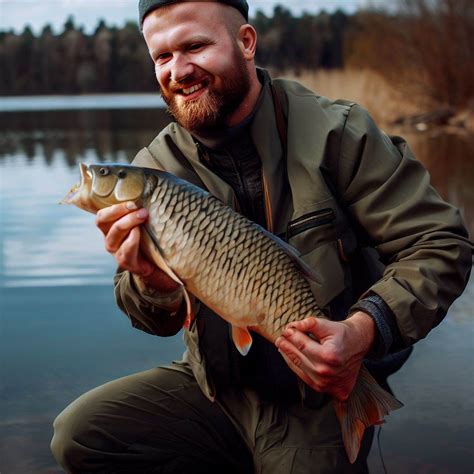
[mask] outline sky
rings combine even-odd
[[[138,0],[0,0],[0,30],[8,30],[13,29],[17,32],[21,32],[28,23],[35,33],[39,33],[48,22],[52,25],[55,32],[60,32],[67,18],[72,14],[76,25],[83,25],[86,32],[92,32],[100,19],[104,19],[108,25],[122,26],[128,20],[136,21]],[[340,8],[349,13],[355,11],[358,7],[366,5],[370,0],[248,0],[250,8],[250,17],[258,10],[262,10],[265,14],[271,14],[275,5],[280,3],[297,15],[304,11],[313,13],[318,12],[323,8],[330,12]]]

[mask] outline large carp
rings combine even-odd
[[[216,198],[202,189],[163,171],[118,164],[95,164],[87,165],[80,163],[81,182],[73,187],[63,201],[95,214],[99,209],[122,202],[131,201],[148,209],[150,218],[143,226],[141,249],[156,265],[182,286],[188,310],[185,324],[188,328],[193,317],[190,293],[232,325],[233,342],[244,356],[251,347],[252,339],[249,328],[274,343],[288,323],[312,316],[321,318],[325,317],[315,300],[307,279],[316,278],[315,273],[299,257],[294,249],[253,222],[224,205]],[[379,423],[390,411],[400,407],[400,403],[378,385],[363,366],[356,384],[347,401],[332,400],[340,423],[344,443],[350,462],[355,462],[365,428]]]

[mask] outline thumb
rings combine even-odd
[[[317,339],[321,341],[329,336],[331,336],[335,333],[338,328],[339,323],[331,321],[326,319],[318,318],[313,318],[316,320],[316,324],[314,324],[312,333]]]
[[[287,326],[306,333],[312,334],[317,340],[321,340],[330,335],[334,334],[334,322],[321,318],[312,317],[299,321],[293,322]]]

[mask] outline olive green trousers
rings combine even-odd
[[[113,381],[89,391],[70,404],[55,420],[51,447],[56,460],[67,473],[123,473],[210,474],[214,473],[237,474],[324,474],[367,473],[366,460],[374,432],[369,429],[356,464],[349,464],[341,440],[339,428],[330,402],[317,409],[309,409],[300,403],[283,405],[261,401],[252,391],[230,391],[221,395],[219,402],[210,402],[202,393],[193,376],[181,364],[168,367],[155,368]]]

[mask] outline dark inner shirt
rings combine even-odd
[[[256,333],[252,333],[253,343],[247,356],[241,356],[236,349],[230,335],[230,326],[218,316],[207,310],[200,320],[200,334],[201,348],[206,356],[207,362],[215,385],[227,385],[248,386],[258,390],[262,397],[274,399],[295,399],[299,394],[296,376],[288,367],[274,345]],[[263,94],[263,89],[253,113],[242,123],[235,127],[204,136],[194,136],[198,141],[201,159],[210,169],[232,187],[242,214],[265,228],[266,224],[262,170],[261,161],[250,134],[250,126],[256,111],[261,103]]]

